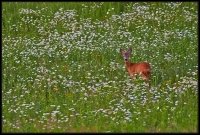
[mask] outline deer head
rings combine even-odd
[[[126,51],[127,50],[122,50],[120,47],[120,51],[125,61],[128,61],[132,51],[132,48],[130,48]]]

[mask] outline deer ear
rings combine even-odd
[[[130,54],[132,52],[132,48],[129,48],[128,52],[129,50]]]
[[[120,48],[120,52],[121,54],[123,50]]]

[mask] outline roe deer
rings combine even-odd
[[[131,55],[132,50],[130,47],[127,51],[120,49],[120,51],[124,59],[125,63],[126,70],[127,70],[130,76],[134,79],[134,76],[137,74],[141,75],[143,79],[144,80],[149,83],[149,88],[150,88],[150,82],[149,82],[150,76],[151,71],[150,64],[146,62],[132,63],[129,61],[130,54]]]

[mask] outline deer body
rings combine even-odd
[[[130,61],[125,61],[125,65],[128,72],[130,76],[134,78],[135,75],[138,74],[142,76],[144,80],[149,80],[150,74],[150,64],[146,62],[134,63],[128,62]]]
[[[134,78],[136,74],[138,74],[142,76],[143,80],[144,80],[149,82],[151,70],[150,64],[146,62],[133,63],[129,61],[129,58],[131,54],[132,50],[133,49],[129,48],[128,51],[123,51],[125,50],[120,49],[120,51],[124,59],[125,63],[126,70],[127,70],[130,76]],[[149,85],[150,87],[150,82]]]

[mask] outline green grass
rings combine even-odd
[[[197,3],[193,2],[172,3],[160,2],[66,2],[42,2],[38,3],[30,2],[2,2],[2,71],[3,75],[2,94],[2,131],[5,132],[197,132],[197,110],[198,106],[197,99],[197,48]],[[119,52],[120,48],[129,48],[133,49],[131,62],[148,61],[151,65],[152,70],[151,79],[152,88],[148,90],[144,82],[139,79],[131,80],[125,70],[123,59]]]

